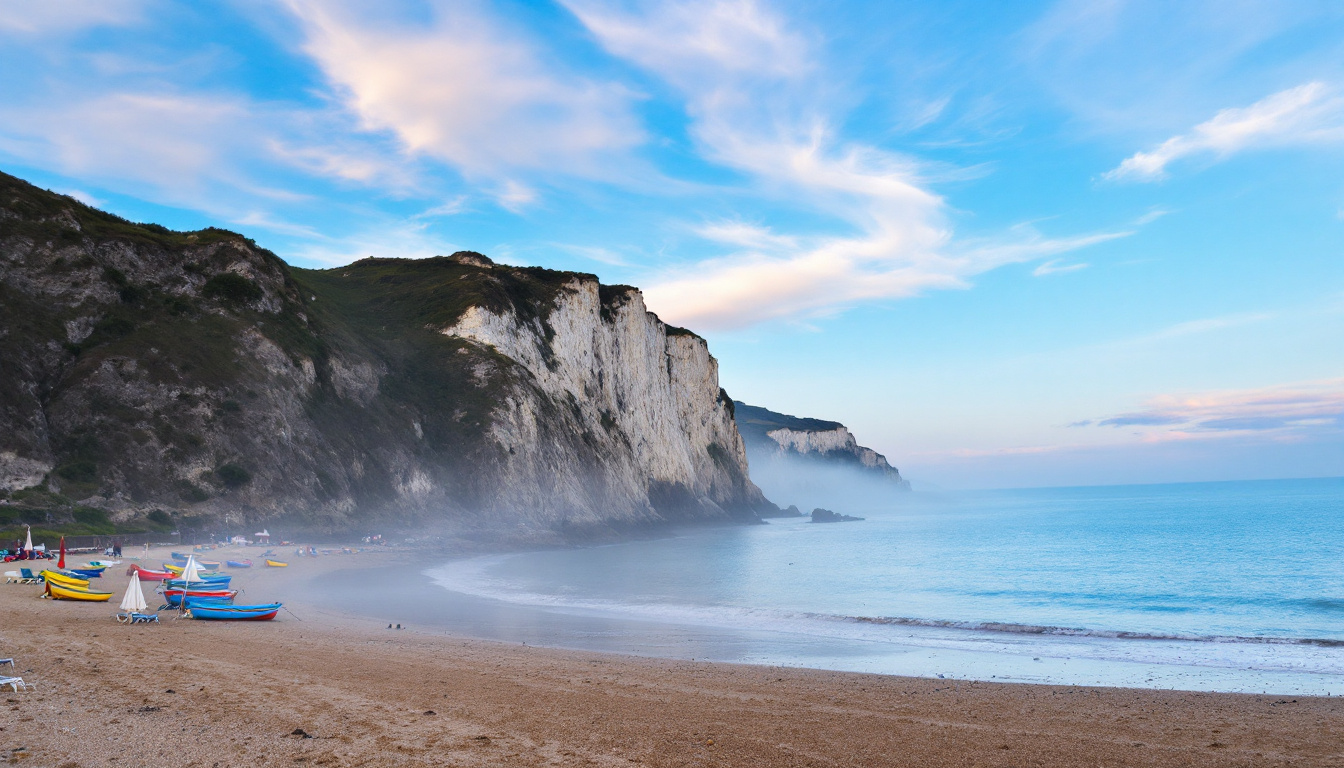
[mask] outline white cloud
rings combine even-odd
[[[16,0],[12,2],[0,3],[0,31],[38,36],[69,33],[97,26],[123,26],[139,22],[148,3],[144,0],[99,0],[93,3],[82,0]]]
[[[117,93],[89,98],[73,97],[67,101],[51,100],[44,104],[9,104],[0,107],[0,150],[33,163],[58,169],[65,174],[88,179],[108,179],[146,183],[176,203],[199,194],[209,181],[235,175],[222,160],[237,141],[244,140],[250,132],[239,130],[249,111],[242,101],[210,95],[189,96],[134,93]]]
[[[1052,259],[1037,266],[1032,273],[1034,277],[1041,277],[1053,274],[1062,274],[1080,270],[1088,267],[1090,264],[1084,263],[1061,264],[1062,259]]]
[[[703,239],[732,246],[736,251],[654,275],[645,293],[650,307],[671,322],[698,328],[735,328],[767,320],[831,313],[854,302],[911,296],[928,289],[966,287],[966,278],[997,266],[1061,252],[1128,233],[1050,240],[1024,227],[994,240],[954,241],[945,201],[930,189],[922,165],[910,157],[875,146],[842,140],[831,127],[841,123],[815,42],[755,0],[690,0],[678,3],[642,3],[634,9],[602,0],[564,0],[566,4],[610,52],[645,68],[683,93],[696,146],[704,158],[740,172],[756,193],[802,211],[813,222],[820,215],[834,219],[830,232],[779,231],[730,219],[695,228]]]
[[[628,111],[631,95],[619,87],[566,73],[528,41],[458,3],[431,3],[431,22],[416,26],[396,25],[341,4],[290,0],[288,6],[299,20],[305,37],[304,50],[311,55],[367,130],[392,132],[408,150],[445,160],[471,176],[497,177],[515,169],[557,171],[598,176],[608,171],[603,162],[643,141],[643,133]],[[506,205],[524,202],[516,190],[508,190],[498,199]]]
[[[649,306],[671,323],[697,328],[734,329],[767,320],[826,314],[855,302],[910,297],[927,290],[968,287],[967,278],[1009,263],[1018,263],[1127,236],[1129,232],[1106,233],[1070,238],[1046,238],[1023,226],[1008,241],[975,241],[913,251],[905,249],[900,230],[885,234],[880,231],[856,238],[816,238],[809,246],[776,256],[750,250],[734,256],[701,262],[685,273],[655,283],[645,291]]]
[[[1344,101],[1322,83],[1312,82],[1276,93],[1247,107],[1222,110],[1211,119],[1194,127],[1189,133],[1172,137],[1151,151],[1135,153],[1103,176],[1110,180],[1154,181],[1165,178],[1167,166],[1177,160],[1191,155],[1208,154],[1220,158],[1245,150],[1262,147],[1296,145],[1344,139]]]

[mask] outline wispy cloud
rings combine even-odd
[[[1220,158],[1245,150],[1268,146],[1296,145],[1344,139],[1344,101],[1322,82],[1312,82],[1273,94],[1247,107],[1222,110],[1211,119],[1194,127],[1190,132],[1172,137],[1151,151],[1138,152],[1126,159],[1116,168],[1103,175],[1106,179],[1116,181],[1156,181],[1166,177],[1168,165],[1179,159],[1193,155],[1210,155]]]
[[[1076,238],[1047,238],[1023,227],[991,240],[955,241],[943,198],[931,190],[923,165],[914,158],[874,146],[843,140],[834,127],[844,120],[830,100],[829,85],[818,61],[817,43],[762,3],[751,0],[699,0],[631,6],[599,0],[565,0],[567,5],[608,51],[651,72],[682,92],[691,120],[690,133],[704,159],[738,171],[758,193],[817,216],[832,217],[831,234],[776,229],[730,220],[697,227],[699,236],[736,250],[654,275],[646,292],[650,306],[670,321],[704,329],[741,327],[764,321],[831,313],[854,302],[908,297],[929,289],[966,287],[968,277],[1001,265],[1047,256],[1127,234],[1107,233]]]
[[[391,131],[409,151],[435,157],[476,178],[505,178],[522,168],[602,176],[610,170],[609,159],[644,141],[643,131],[628,109],[633,95],[619,86],[578,76],[547,60],[521,33],[463,3],[430,4],[430,22],[414,25],[391,22],[388,14],[356,9],[356,4],[291,0],[286,4],[300,22],[305,38],[303,49],[313,57],[346,105],[369,131]],[[498,197],[507,206],[527,202],[512,189]]]
[[[1155,439],[1184,438],[1246,432],[1271,433],[1285,437],[1302,436],[1326,431],[1339,432],[1344,426],[1344,379],[1330,379],[1251,389],[1219,391],[1190,395],[1166,395],[1153,398],[1144,409],[1095,420],[1095,425],[1103,427],[1162,427],[1149,436]]]
[[[38,2],[12,2],[0,4],[0,33],[6,32],[37,36],[64,34],[103,25],[120,26],[137,23],[142,19],[145,9],[150,3],[145,0],[102,0],[92,3],[75,0],[42,0]]]
[[[1032,272],[1033,276],[1040,277],[1077,271],[1086,268],[1091,265],[1081,262],[1069,264],[1063,264],[1061,259],[1052,259],[1037,266]]]

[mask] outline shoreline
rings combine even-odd
[[[38,601],[39,587],[7,585],[0,592],[2,656],[17,656],[16,673],[39,686],[35,691],[5,694],[9,716],[0,727],[0,745],[11,760],[51,766],[200,765],[695,765],[772,766],[911,765],[1331,765],[1343,759],[1344,703],[1341,699],[955,681],[806,669],[673,660],[525,646],[412,629],[400,631],[302,600],[302,584],[344,570],[407,568],[416,556],[408,552],[290,559],[290,568],[235,572],[250,600],[281,599],[294,611],[266,624],[175,621],[165,612],[162,625],[121,626],[111,620],[126,583],[123,564],[99,586],[116,594],[109,604]]]

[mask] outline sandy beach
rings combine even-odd
[[[340,568],[397,568],[406,557],[390,553],[291,559],[289,569],[256,568],[236,574],[250,601],[283,600],[291,611],[268,623],[223,623],[176,620],[166,611],[161,625],[120,626],[111,619],[127,580],[121,566],[93,585],[117,593],[107,604],[40,600],[40,586],[0,586],[0,657],[15,656],[17,673],[38,686],[34,692],[5,693],[5,716],[0,719],[0,759],[37,766],[447,765],[856,766],[1320,766],[1344,764],[1344,700],[967,682],[664,660],[526,647],[408,629],[387,629],[385,624],[297,603],[298,588]],[[166,551],[144,561],[155,566]]]

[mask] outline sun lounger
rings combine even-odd
[[[23,568],[21,571],[21,583],[30,584],[37,584],[42,582],[42,579],[32,573],[31,569]]]
[[[20,689],[27,690],[34,689],[35,685],[26,682],[20,677],[0,677],[0,688],[10,686],[16,694]]]
[[[18,571],[5,571],[6,583],[22,583],[22,574]]]
[[[135,612],[127,613],[116,613],[116,620],[120,623],[128,624],[141,623],[159,623],[159,617],[157,613],[151,614],[147,614]]]
[[[12,658],[5,658],[0,660],[0,665],[8,664],[12,667],[15,666],[15,660]]]

